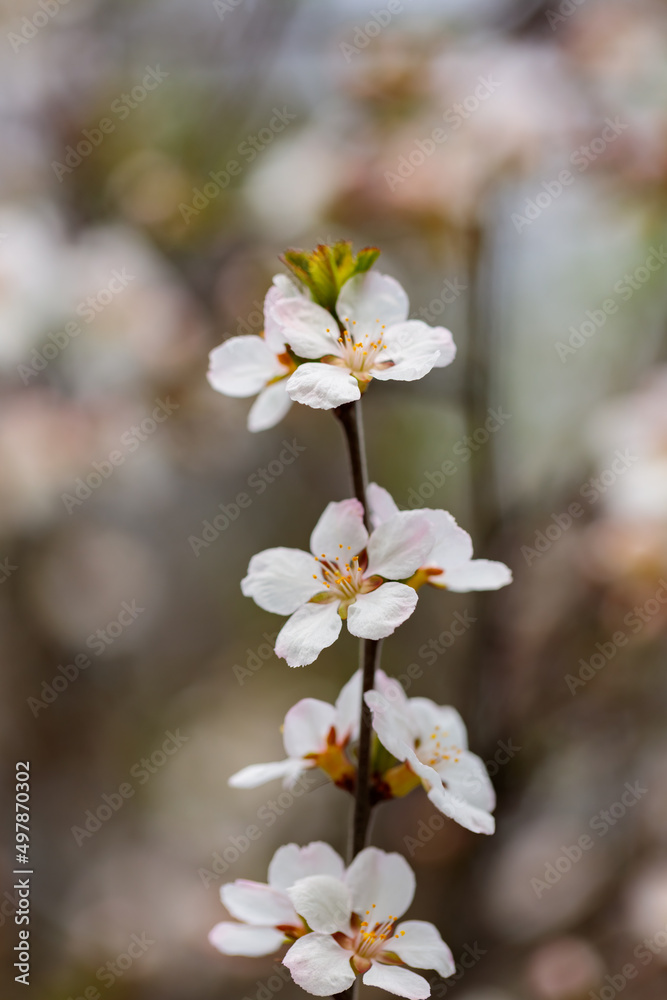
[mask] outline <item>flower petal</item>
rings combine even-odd
[[[442,327],[431,327],[419,320],[409,320],[409,321],[391,326],[384,334],[384,341],[387,347],[387,357],[395,362],[396,369],[408,371],[411,366],[416,370],[422,365],[429,363],[428,372],[433,367],[445,367],[453,361],[456,355],[456,348],[450,331]],[[422,376],[400,374],[392,377],[406,379]]]
[[[336,560],[343,556],[345,562],[365,548],[369,539],[364,523],[364,512],[362,504],[356,498],[342,501],[329,503],[320,517],[311,535],[310,542],[311,551],[315,557],[320,558],[325,555],[330,559]]]
[[[378,575],[391,579],[403,579],[412,575],[425,561],[434,544],[434,531],[427,511],[401,511],[377,527],[372,533],[368,543],[368,566],[366,576]]]
[[[361,670],[357,670],[341,690],[335,704],[336,716],[336,732],[337,742],[341,743],[346,739],[354,740],[358,738],[362,685],[362,675]]]
[[[312,875],[298,881],[286,891],[296,911],[313,931],[325,934],[333,934],[341,931],[349,934],[351,912],[350,893],[348,888],[341,878],[336,878],[329,875]]]
[[[301,550],[281,547],[264,550],[251,558],[247,576],[242,580],[241,589],[244,595],[253,599],[264,610],[279,614],[291,614],[317,593],[323,589],[321,580],[312,578],[317,567],[311,555]]]
[[[239,880],[221,886],[220,893],[222,902],[233,917],[251,925],[274,927],[281,925],[299,926],[301,923],[289,899],[284,893],[277,891],[266,884],[245,880]]]
[[[377,320],[381,324],[388,326],[402,322],[407,318],[409,310],[409,300],[405,291],[397,280],[389,276],[374,271],[370,271],[347,280],[339,294],[336,307],[337,315],[342,322],[373,323]]]
[[[369,847],[359,853],[348,868],[345,877],[345,881],[351,892],[352,910],[363,918],[368,910],[376,922],[384,922],[391,917],[395,919],[401,916],[408,908],[412,902],[415,890],[415,876],[407,861],[398,853],[387,853],[377,848]]]
[[[212,350],[209,355],[210,366],[207,376],[209,383],[216,390],[231,397],[248,397],[261,391],[270,380],[282,374],[287,374],[288,369],[279,362],[275,354],[261,337],[254,335],[232,337]]]
[[[334,849],[328,843],[316,841],[302,847],[293,843],[279,847],[270,863],[268,877],[270,886],[275,889],[284,890],[295,884],[298,880],[314,875],[328,875],[339,879],[343,877],[345,869],[344,862]]]
[[[329,409],[359,399],[361,395],[358,382],[346,368],[323,363],[302,363],[287,381],[287,391],[291,399],[316,409]]]
[[[370,513],[371,522],[374,528],[386,521],[399,512],[399,508],[387,490],[379,486],[375,483],[370,483],[367,488],[366,495]]]
[[[296,703],[287,713],[284,720],[283,739],[286,751],[291,758],[302,758],[308,754],[321,752],[326,749],[328,732],[335,726],[336,716],[335,708],[330,704],[314,698],[305,698]]]
[[[471,537],[464,529],[459,526],[453,516],[448,511],[427,509],[423,511],[429,520],[433,529],[435,538],[433,547],[425,562],[425,566],[447,570],[456,567],[462,566],[472,560],[473,548]],[[437,584],[444,583],[444,578],[435,577],[431,582]]]
[[[419,969],[433,969],[444,978],[452,975],[456,968],[452,954],[436,927],[429,922],[415,920],[404,922],[398,925],[394,936],[387,944],[389,950],[395,953],[406,964]]]
[[[478,559],[447,570],[443,576],[442,581],[438,577],[433,581],[437,585],[442,582],[448,589],[454,592],[487,591],[500,589],[512,582],[512,572],[503,562]]]
[[[317,359],[327,355],[338,354],[340,350],[338,339],[340,334],[336,321],[325,309],[304,297],[284,299],[273,306],[272,315],[282,327],[286,341],[297,355],[302,358]]]
[[[409,709],[412,720],[415,724],[419,740],[423,744],[430,738],[430,734],[437,730],[439,742],[449,744],[464,749],[468,749],[468,740],[466,727],[459,713],[452,706],[439,706],[430,699],[419,697],[409,699]]]
[[[338,613],[338,603],[333,602],[325,604],[305,604],[290,617],[278,635],[275,648],[276,655],[280,658],[284,658],[291,667],[304,666],[312,663],[323,649],[331,645],[337,638],[341,631],[342,621]]]
[[[334,994],[343,992],[352,985],[356,977],[350,963],[351,953],[343,949],[331,936],[310,933],[296,940],[285,956],[282,962],[289,970],[295,983],[303,989],[315,996],[330,997]]]
[[[495,829],[495,820],[487,809],[481,808],[459,795],[444,786],[440,774],[432,767],[421,762],[413,751],[409,752],[407,759],[412,769],[427,785],[429,789],[427,793],[430,800],[442,813],[469,830],[477,833],[492,834]],[[479,792],[483,786],[479,785],[477,791]]]
[[[268,345],[278,354],[285,352],[285,340],[283,324],[278,321],[274,314],[274,306],[286,299],[305,297],[304,294],[288,276],[281,274],[274,276],[272,285],[265,296],[264,307],[264,337]]]
[[[392,634],[396,628],[409,618],[416,607],[418,596],[414,589],[403,584],[395,582],[386,582],[374,591],[358,596],[353,604],[349,606],[347,616],[348,629],[353,636],[369,639],[380,639]]]
[[[295,760],[289,758],[282,761],[250,765],[237,772],[228,779],[228,783],[231,787],[240,788],[254,788],[280,777],[285,778],[288,785],[293,783],[303,770],[307,769],[313,763],[299,759]]]
[[[272,954],[279,949],[286,939],[282,932],[269,927],[250,926],[243,924],[227,922],[221,922],[212,929],[208,936],[209,941],[221,954],[251,957],[257,957]]]
[[[377,691],[366,692],[365,699],[366,703],[373,713],[372,725],[382,745],[399,761],[404,761],[414,747],[417,735],[411,721],[410,714],[406,710],[405,702],[390,703],[384,696]]]
[[[496,806],[496,796],[485,764],[478,756],[468,751],[464,751],[455,756],[449,755],[451,759],[436,765],[436,770],[443,781],[448,791],[470,804],[487,812],[491,812]]]
[[[363,981],[365,985],[377,987],[387,992],[412,1000],[425,1000],[432,995],[428,981],[423,977],[405,968],[393,965],[384,965],[374,961],[370,969],[364,974]]]
[[[287,379],[282,379],[267,386],[259,394],[248,413],[248,429],[252,432],[257,432],[271,428],[280,422],[289,410],[293,402],[287,392]]]

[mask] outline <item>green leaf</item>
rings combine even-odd
[[[320,244],[310,253],[296,249],[288,249],[280,258],[298,281],[308,288],[316,302],[335,315],[335,305],[341,288],[345,282],[355,275],[366,272],[379,256],[380,249],[372,247],[364,248],[354,257],[351,241],[341,240],[332,245]]]

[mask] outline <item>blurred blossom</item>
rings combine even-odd
[[[665,945],[667,930],[667,864],[660,859],[642,868],[629,885],[627,901],[627,927],[639,942],[645,939],[656,940],[656,945],[662,945],[656,948],[655,953],[663,964],[667,964],[667,949]]]
[[[601,979],[604,971],[604,964],[599,954],[588,942],[580,938],[564,937],[550,942],[536,949],[530,957],[527,968],[527,980],[531,989],[539,1000],[578,1000],[589,993]]]

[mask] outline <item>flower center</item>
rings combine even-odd
[[[313,573],[313,578],[321,580],[325,589],[322,599],[331,600],[337,600],[345,605],[353,602],[359,594],[367,593],[375,589],[382,581],[378,578],[367,578],[364,574],[367,563],[365,552],[351,557],[351,546],[346,547],[339,543],[339,554],[335,556],[329,556],[323,552],[320,557],[314,556],[315,560],[318,565],[318,573]]]
[[[382,359],[382,352],[388,348],[383,342],[383,332],[385,325],[376,320],[379,332],[374,336],[367,332],[357,339],[352,328],[357,323],[346,318],[347,327],[338,339],[339,349],[338,358],[332,359],[332,363],[342,364],[361,381],[370,381],[373,369],[378,367],[387,368],[393,363]]]
[[[458,763],[463,750],[447,741],[448,731],[441,731],[440,726],[436,725],[426,741],[416,748],[417,755],[422,762],[430,766],[436,766],[445,762],[451,762]]]

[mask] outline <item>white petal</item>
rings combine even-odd
[[[396,628],[409,618],[416,607],[418,596],[414,589],[403,584],[395,582],[387,582],[371,593],[359,595],[354,603],[349,606],[347,617],[348,629],[353,636],[369,639],[380,639],[392,634]]]
[[[279,362],[275,354],[261,337],[254,335],[232,337],[211,351],[209,355],[210,366],[207,377],[212,387],[225,395],[236,397],[244,397],[255,395],[272,379],[279,375],[287,373],[288,369]]]
[[[377,669],[375,677],[375,689],[388,703],[400,710],[405,710],[408,704],[408,700],[402,686],[398,680],[388,677],[383,670]]]
[[[301,847],[293,843],[278,848],[269,866],[269,884],[276,889],[285,890],[299,880],[312,875],[328,875],[339,879],[343,877],[345,869],[344,862],[334,849],[327,843],[317,841]]]
[[[287,391],[291,399],[316,409],[330,409],[359,399],[361,395],[358,382],[346,368],[323,363],[302,363],[287,381]]]
[[[366,703],[373,712],[373,728],[383,746],[400,761],[404,761],[414,747],[417,736],[408,710],[407,712],[405,702],[390,703],[380,692],[366,692],[365,699]]]
[[[285,339],[296,355],[303,358],[316,359],[332,354],[337,355],[340,351],[338,340],[340,333],[335,319],[325,309],[308,299],[300,298],[284,299],[273,306],[273,316],[283,328]]]
[[[455,755],[449,754],[450,760],[436,765],[436,769],[447,790],[472,805],[486,812],[490,812],[495,808],[496,798],[494,790],[484,762],[476,755],[468,751],[464,751]]]
[[[287,379],[282,379],[262,389],[250,410],[248,417],[248,429],[252,432],[257,432],[271,428],[281,421],[292,405],[292,401],[287,392]]]
[[[317,699],[307,698],[299,701],[287,713],[284,720],[283,739],[286,751],[290,757],[301,758],[309,754],[325,751],[329,730],[335,726],[336,714],[333,705]]]
[[[280,658],[284,658],[291,667],[304,666],[313,662],[322,650],[334,643],[341,631],[342,621],[339,615],[337,601],[325,604],[306,604],[294,613],[283,627],[276,640],[275,653]]]
[[[332,934],[340,931],[349,933],[351,910],[349,889],[341,879],[326,875],[312,875],[298,881],[286,891],[296,911],[304,920],[311,929],[319,933]]]
[[[394,937],[387,944],[387,949],[395,953],[406,964],[419,969],[433,969],[444,978],[452,975],[456,968],[452,953],[441,937],[436,927],[427,921],[405,921],[397,926]]]
[[[373,531],[368,544],[368,562],[367,576],[378,575],[391,579],[403,579],[410,576],[423,565],[434,544],[434,533],[427,511],[403,511],[396,514]]]
[[[422,512],[428,517],[434,531],[435,538],[433,547],[426,560],[424,565],[445,570],[464,565],[472,558],[473,548],[471,537],[465,530],[458,525],[454,518],[449,512],[442,510],[426,510]],[[436,585],[441,582],[440,577],[436,577],[432,580]]]
[[[361,851],[354,859],[346,872],[345,881],[351,892],[353,911],[371,923],[371,917],[366,918],[366,911],[370,911],[374,922],[384,922],[390,918],[397,919],[408,909],[413,899],[415,888],[415,876],[406,860],[398,853],[387,853],[377,848],[369,847]]]
[[[364,512],[362,504],[356,498],[342,501],[329,503],[320,517],[311,535],[310,542],[311,551],[315,557],[320,558],[324,555],[335,560],[343,556],[343,563],[366,547],[368,535],[363,522]]]
[[[374,986],[392,994],[412,1000],[425,1000],[431,996],[430,985],[425,978],[405,968],[393,965],[384,965],[374,961],[371,967],[363,976],[363,984],[370,986]]]
[[[268,345],[278,354],[285,352],[285,340],[283,326],[276,318],[274,314],[274,306],[286,299],[304,297],[304,294],[287,275],[279,274],[273,277],[273,283],[265,298],[264,305],[264,337]]]
[[[301,923],[288,897],[283,893],[275,890],[268,885],[247,880],[238,880],[222,886],[220,892],[222,902],[233,917],[251,925],[270,927],[276,927],[280,925],[299,926]]]
[[[353,277],[344,284],[339,295],[336,307],[336,311],[340,320],[345,323],[347,319],[361,323],[373,323],[377,320],[386,327],[406,320],[409,310],[409,302],[407,294],[399,283],[393,278],[374,271],[370,271]]]
[[[410,320],[406,322],[394,325],[384,332],[384,341],[387,347],[387,358],[395,362],[397,368],[407,368],[411,365],[416,368],[428,361],[429,365],[428,370],[432,367],[445,367],[453,361],[456,355],[456,348],[450,331],[441,327],[431,327],[419,320]],[[407,378],[406,374],[394,377]]]
[[[422,745],[430,738],[430,734],[437,730],[439,742],[453,745],[463,749],[468,749],[467,731],[461,716],[452,706],[440,706],[426,698],[416,697],[409,700],[410,713],[413,721],[416,725],[419,739]]]
[[[331,936],[310,933],[296,940],[284,957],[283,963],[289,970],[295,983],[307,992],[315,996],[330,997],[334,994],[343,992],[352,985],[356,977],[350,963],[351,953],[343,949]]]
[[[308,767],[310,762],[305,762],[300,759],[287,759],[282,761],[250,765],[237,772],[229,778],[228,783],[231,787],[240,788],[254,788],[280,777],[286,778],[291,783],[297,778],[300,773]]]
[[[381,524],[386,521],[399,512],[399,508],[387,490],[379,486],[375,483],[370,483],[367,488],[366,494],[369,508],[372,526],[376,528]]]
[[[241,583],[242,592],[245,596],[253,598],[260,607],[267,611],[280,614],[291,614],[323,588],[322,580],[312,578],[317,568],[313,556],[301,550],[280,547],[265,550],[252,557],[248,569],[248,573]]]
[[[495,829],[495,822],[493,817],[486,809],[478,807],[466,799],[444,787],[442,779],[436,770],[432,767],[422,763],[412,750],[407,758],[413,771],[429,786],[428,797],[441,812],[464,827],[476,833],[492,834]]]
[[[487,591],[500,589],[512,582],[512,571],[502,562],[480,559],[455,567],[445,572],[443,579],[444,585],[450,590],[454,592]],[[435,583],[439,583],[439,578],[435,578]]]
[[[251,957],[257,957],[272,954],[279,949],[286,939],[283,933],[272,928],[266,927],[249,926],[244,924],[221,922],[212,929],[208,936],[210,943],[223,954]]]
[[[342,689],[335,703],[336,717],[336,732],[338,742],[342,742],[345,738],[352,740],[358,739],[362,684],[362,672],[358,669]]]

